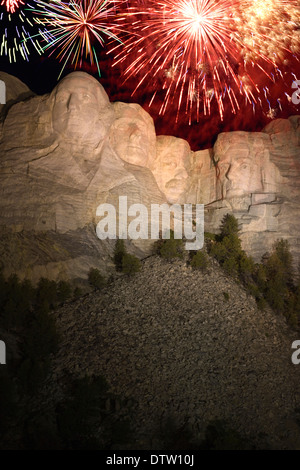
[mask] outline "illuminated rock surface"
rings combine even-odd
[[[112,147],[109,136],[109,129],[115,118],[114,110],[102,86],[93,77],[77,71],[61,81],[51,94],[18,103],[11,108],[3,124],[0,147],[1,157],[1,179],[0,224],[5,235],[0,247],[7,274],[18,266],[17,272],[36,280],[46,272],[50,278],[60,278],[73,277],[72,269],[81,277],[87,277],[88,267],[99,267],[104,273],[112,262],[104,245],[96,236],[96,208],[103,203],[118,204],[118,195],[127,195],[129,206],[134,203],[142,203],[148,207],[152,203],[162,203],[166,199],[160,191],[150,170],[143,166],[135,165],[122,160]],[[95,249],[87,260],[86,243],[80,243],[93,226],[94,238],[92,244]],[[137,254],[141,254],[138,247],[149,250],[149,243],[137,241]],[[57,235],[57,243],[47,244],[54,234],[66,234],[65,239]],[[18,240],[8,253],[6,240]],[[114,241],[108,243],[111,255]],[[9,231],[14,232],[14,237],[6,236]],[[77,255],[72,247],[73,243],[77,250]],[[79,268],[83,258],[82,270]],[[38,237],[39,243],[33,243]]]
[[[56,279],[72,277],[86,278],[88,268],[94,266],[106,273],[111,265],[110,256],[114,242],[103,243],[96,238],[95,228],[97,223],[96,210],[101,203],[111,203],[118,209],[118,197],[127,195],[129,205],[142,202],[148,210],[153,203],[204,203],[206,207],[205,231],[216,232],[222,218],[229,211],[239,219],[243,248],[258,261],[277,239],[284,238],[289,240],[296,264],[300,259],[300,177],[299,116],[272,121],[263,131],[253,133],[240,131],[220,134],[213,149],[192,152],[189,145],[185,140],[170,136],[156,136],[152,118],[137,104],[110,103],[105,91],[96,79],[83,72],[76,72],[65,77],[49,95],[28,97],[29,89],[15,78],[3,73],[0,78],[6,82],[10,105],[5,108],[0,134],[0,176],[1,182],[0,215],[1,235],[0,252],[8,274],[16,269],[21,276],[26,275],[37,281],[39,275],[47,275]],[[136,240],[132,249],[140,256],[149,253],[151,242]],[[87,258],[86,243],[82,242],[85,236],[94,250]],[[83,268],[78,268],[84,258]]]
[[[8,110],[15,102],[23,100],[34,95],[34,93],[22,82],[17,78],[4,72],[0,72],[0,80],[5,83],[5,98],[6,104],[0,104],[0,121],[4,119],[4,117]]]
[[[300,260],[300,137],[300,116],[292,116],[288,120],[282,119],[271,122],[261,133],[239,132],[223,133],[219,135],[213,151],[218,173],[216,184],[215,200],[207,206],[206,230],[214,231],[218,227],[223,216],[227,213],[233,213],[239,221],[241,230],[241,237],[244,249],[259,261],[264,253],[270,250],[274,242],[278,239],[283,238],[288,240],[296,265]]]

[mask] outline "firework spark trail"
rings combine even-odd
[[[283,61],[285,52],[295,53],[299,52],[300,34],[299,28],[300,8],[299,2],[294,0],[243,0],[237,14],[238,33],[240,34],[242,42],[245,46],[245,60],[250,62],[261,58],[272,61],[275,64]]]
[[[232,19],[228,14],[233,4],[238,3],[227,0],[216,3],[209,0],[165,0],[161,2],[148,1],[148,9],[142,12],[134,11],[128,14],[138,16],[137,21],[133,23],[135,32],[145,33],[145,44],[137,44],[137,50],[141,53],[133,64],[126,69],[125,74],[129,78],[134,74],[145,71],[144,75],[138,83],[133,94],[148,77],[155,77],[165,71],[166,79],[161,88],[167,90],[165,101],[161,107],[160,114],[164,113],[169,102],[173,101],[175,93],[179,92],[177,119],[185,93],[187,93],[186,112],[191,111],[194,101],[198,111],[200,107],[200,96],[199,83],[202,83],[202,92],[205,110],[210,108],[211,95],[212,91],[218,104],[220,115],[223,115],[223,108],[222,99],[223,87],[218,69],[222,68],[225,75],[229,75],[239,87],[239,81],[231,65],[229,58],[236,64],[238,58],[236,49],[231,41],[232,28],[231,27]],[[131,52],[130,39],[125,48],[116,58],[116,62],[125,60]],[[151,57],[147,54],[148,44],[154,51]],[[227,87],[227,92],[230,97],[234,112],[236,112],[230,93],[230,87]],[[211,81],[210,88],[207,81]],[[142,42],[137,38],[137,42]]]
[[[135,76],[140,76],[132,95],[142,86],[156,79],[161,81],[161,89],[165,91],[165,97],[160,109],[161,115],[177,99],[177,119],[184,100],[186,102],[185,111],[191,117],[193,108],[196,104],[197,121],[199,119],[200,105],[202,103],[204,114],[210,113],[213,98],[217,104],[221,118],[223,118],[226,97],[233,113],[237,113],[240,107],[240,95],[253,106],[257,103],[260,91],[254,79],[254,71],[261,70],[267,78],[274,81],[279,72],[278,65],[286,52],[296,52],[299,45],[299,34],[296,30],[299,8],[296,1],[289,1],[289,16],[287,16],[287,0],[267,0],[267,9],[262,1],[234,0],[166,0],[141,2],[137,0],[135,4],[131,2],[127,12],[122,19],[131,32],[131,36],[124,40],[125,45],[121,50],[116,47],[111,50],[115,55],[115,65],[125,63],[125,82]],[[275,11],[280,31],[273,33],[269,12]],[[154,90],[150,106],[158,94]],[[286,36],[282,31],[286,26]],[[265,41],[265,48],[260,44]],[[135,59],[130,63],[132,55]],[[280,41],[284,36],[284,42]]]
[[[30,52],[34,50],[40,55],[42,54],[42,49],[39,40],[39,34],[45,34],[40,25],[38,19],[35,19],[33,12],[35,0],[31,0],[28,2],[17,0],[5,0],[0,4],[4,9],[0,15],[0,22],[2,21],[5,26],[3,29],[1,22],[0,25],[2,33],[0,39],[0,56],[7,56],[10,62],[16,62],[18,57],[21,56],[25,60],[29,61]],[[12,13],[12,8],[15,11]]]
[[[24,5],[24,2],[21,0],[2,0],[1,5],[5,5],[8,13],[13,13],[18,9],[20,5]]]
[[[61,73],[71,56],[72,58],[72,63],[75,69],[82,66],[84,58],[89,58],[92,66],[96,62],[99,75],[100,73],[96,51],[92,43],[98,43],[103,47],[105,43],[104,35],[108,38],[116,40],[120,42],[116,34],[120,28],[119,25],[111,21],[115,14],[116,8],[123,0],[70,0],[67,4],[57,0],[51,0],[50,3],[42,1],[38,1],[38,7],[36,13],[40,18],[48,33],[44,38],[47,44],[42,48],[46,51],[51,50],[49,56],[57,52],[57,57],[60,61],[64,60],[64,64],[62,68]]]

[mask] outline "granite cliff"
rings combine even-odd
[[[296,265],[300,259],[300,116],[272,121],[262,132],[251,133],[239,131],[220,134],[213,148],[193,152],[185,140],[170,136],[156,136],[152,118],[137,104],[110,103],[103,87],[91,76],[82,72],[75,72],[64,78],[49,95],[34,96],[27,87],[13,77],[2,73],[0,79],[5,81],[9,100],[0,110],[0,173],[1,187],[0,210],[0,252],[6,275],[13,271],[36,282],[41,275],[54,279],[86,278],[90,267],[96,267],[105,274],[114,269],[111,260],[114,240],[101,241],[96,237],[97,208],[100,204],[111,203],[118,209],[119,196],[127,196],[129,205],[142,202],[148,209],[154,203],[205,203],[205,230],[216,232],[224,214],[231,212],[239,219],[243,248],[258,261],[277,239],[284,238],[289,240]],[[151,252],[151,240],[133,240],[127,242],[129,250],[141,258]]]

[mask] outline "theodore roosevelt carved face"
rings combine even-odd
[[[182,139],[170,136],[157,136],[156,153],[156,158],[150,167],[162,192],[166,195],[168,201],[171,203],[181,202],[181,198],[182,198],[188,183],[188,169],[191,150],[188,143]]]

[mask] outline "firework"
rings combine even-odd
[[[287,52],[294,54],[299,53],[300,35],[299,25],[300,11],[299,1],[283,0],[244,0],[237,12],[236,25],[237,23],[237,33],[244,47],[244,58],[246,62],[256,61],[261,59],[278,64],[283,62]]]
[[[31,0],[28,2],[20,0],[3,0],[0,6],[1,35],[0,50],[0,56],[7,56],[10,62],[16,62],[18,57],[23,57],[23,59],[29,61],[29,56],[32,50],[41,55],[42,53],[42,49],[37,34],[43,32],[38,19],[36,21],[34,13],[35,0]],[[3,23],[5,27],[1,27]]]
[[[209,114],[213,103],[217,104],[219,115],[223,118],[225,107],[230,106],[232,113],[237,113],[243,100],[251,104],[254,110],[261,92],[255,78],[258,71],[262,72],[268,80],[275,80],[281,73],[279,67],[280,61],[287,52],[295,53],[299,43],[296,18],[297,8],[297,1],[289,1],[291,9],[287,17],[287,1],[267,0],[273,8],[263,6],[263,2],[243,0],[148,0],[144,6],[139,2],[131,5],[122,20],[131,31],[131,35],[124,40],[124,47],[110,50],[115,54],[114,66],[123,64],[124,68],[125,81],[133,77],[139,77],[133,95],[140,86],[157,81],[158,85],[151,98],[149,106],[165,92],[159,114],[164,114],[168,107],[177,100],[177,119],[183,104],[191,122],[193,110],[195,109],[198,121],[200,113]],[[281,30],[274,33],[271,27],[271,13],[276,9],[277,20]],[[281,34],[284,27],[286,35]],[[276,59],[273,53],[276,48]]]
[[[59,60],[64,62],[61,73],[69,60],[75,68],[82,67],[84,60],[89,58],[91,65],[96,64],[100,76],[100,72],[95,44],[99,44],[103,47],[107,38],[119,41],[117,34],[120,26],[112,21],[116,13],[116,7],[124,0],[71,0],[65,3],[58,0],[50,0],[50,4],[39,0],[38,5],[35,11],[40,18],[41,22],[47,30],[47,34],[43,36],[46,43],[43,48],[44,51],[49,51],[49,56],[56,53],[56,56]]]
[[[21,0],[2,0],[1,5],[5,5],[7,12],[13,13],[18,9],[20,5],[24,5],[24,2]]]

